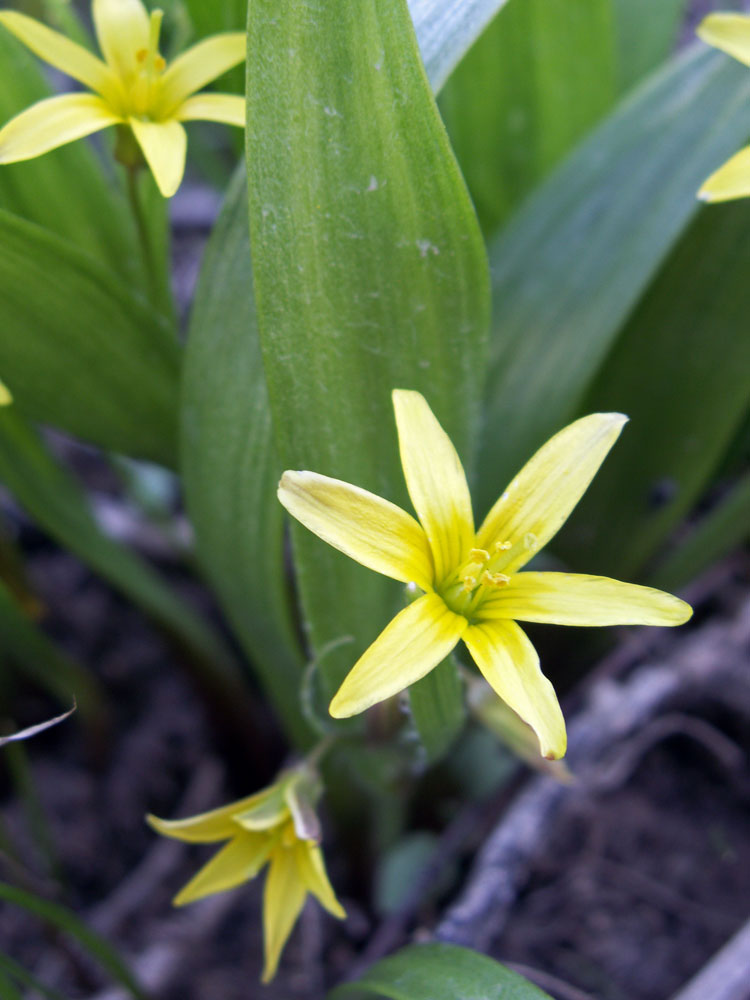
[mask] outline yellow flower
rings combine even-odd
[[[0,23],[43,60],[88,87],[93,93],[69,93],[42,100],[13,118],[0,131],[0,164],[29,159],[111,125],[128,127],[165,197],[171,197],[179,187],[185,170],[186,134],[181,122],[202,119],[244,127],[244,100],[239,96],[211,93],[195,94],[205,85],[245,59],[245,35],[241,32],[224,33],[202,40],[167,66],[158,49],[163,11],[155,10],[149,15],[140,0],[92,0],[93,19],[103,60],[83,47],[32,18],[14,11],[0,11]]]
[[[729,54],[750,67],[750,16],[731,13],[715,13],[707,16],[697,29],[698,36],[707,43]],[[750,145],[733,156],[709,177],[704,183],[698,193],[698,197],[707,202],[719,202],[750,196]]]
[[[319,846],[319,826],[312,805],[321,789],[307,768],[303,767],[285,773],[271,786],[251,796],[215,810],[182,820],[168,821],[149,815],[146,819],[154,829],[167,836],[192,843],[228,842],[174,898],[174,905],[182,905],[237,886],[255,877],[267,863],[269,867],[264,890],[263,916],[265,961],[262,979],[266,983],[275,975],[281,953],[302,908],[308,892],[313,894],[332,915],[342,919],[346,915],[329,882]]]
[[[328,709],[335,718],[354,715],[415,683],[449,655],[461,638],[492,689],[536,732],[543,756],[553,759],[565,755],[566,727],[553,687],[541,672],[536,651],[515,620],[575,625],[649,624],[678,625],[690,618],[691,608],[679,599],[659,591],[599,577],[552,572],[519,572],[532,556],[554,536],[585,491],[627,419],[620,414],[594,414],[578,420],[555,435],[530,460],[491,509],[476,535],[467,482],[457,453],[423,397],[416,391],[394,390],[393,397],[401,457],[407,488],[420,522],[390,502],[350,484],[310,472],[285,471],[277,494],[288,511],[319,537],[370,568],[425,592],[398,614],[352,668]]]

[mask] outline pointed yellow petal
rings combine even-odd
[[[464,562],[474,543],[474,527],[471,500],[463,468],[455,448],[435,417],[423,396],[416,391],[394,390],[393,397],[402,466],[411,500],[427,535],[433,555],[436,583],[442,582]]]
[[[273,785],[246,798],[232,802],[224,806],[189,817],[176,820],[164,820],[150,814],[146,818],[151,827],[166,836],[192,843],[209,843],[227,839],[236,836],[238,832],[237,822],[233,818],[263,806],[267,800],[273,796],[277,787]]]
[[[310,472],[287,471],[282,475],[277,497],[289,513],[326,542],[371,569],[402,582],[413,581],[424,590],[431,589],[433,574],[431,555],[425,532],[415,519],[394,504],[373,494],[345,482]]]
[[[140,0],[93,0],[92,10],[94,23],[99,46],[108,64],[121,79],[127,80],[139,67],[138,53],[149,50],[149,15]]]
[[[346,916],[345,911],[337,899],[326,872],[320,848],[313,841],[301,840],[296,844],[297,860],[300,876],[308,891],[312,893],[326,910],[334,916],[343,920]]]
[[[204,85],[215,79],[244,60],[246,55],[246,36],[244,32],[229,32],[209,37],[187,50],[174,60],[167,68],[161,79],[160,105],[167,114],[174,109],[190,95],[201,89]]]
[[[298,871],[295,849],[279,847],[274,851],[265,886],[263,914],[265,963],[261,982],[268,983],[276,973],[281,953],[305,901],[306,889]]]
[[[224,846],[193,878],[174,898],[173,905],[180,906],[197,900],[209,895],[234,888],[255,877],[270,855],[274,839],[262,834],[255,834],[247,832],[240,835]]]
[[[727,53],[750,67],[750,17],[741,14],[725,13],[713,13],[706,16],[697,29],[696,34],[705,42]]]
[[[671,626],[683,624],[693,615],[690,606],[675,596],[652,588],[630,584],[603,577],[551,572],[524,572],[513,576],[509,584],[489,595],[481,607],[479,615],[482,620],[506,619],[577,626],[593,626],[634,624]]]
[[[118,81],[108,66],[86,49],[36,20],[15,11],[0,11],[0,23],[11,32],[33,52],[47,63],[99,93],[108,97],[118,93]]]
[[[166,198],[173,197],[180,185],[184,172],[187,138],[183,127],[178,121],[152,122],[131,118],[127,121],[133,131],[162,195]]]
[[[523,565],[556,534],[584,493],[619,434],[627,418],[619,413],[591,414],[570,424],[547,441],[517,475],[489,512],[477,535],[477,546],[488,551],[495,542],[501,543],[509,541],[515,546],[511,559],[503,568],[503,572],[512,573]]]
[[[86,93],[58,95],[38,102],[9,121],[0,131],[0,163],[11,163],[39,156],[55,148],[122,121],[99,96]]]
[[[541,754],[550,760],[564,756],[567,740],[564,719],[553,687],[541,671],[535,649],[523,631],[512,621],[481,622],[467,629],[463,637],[469,651],[486,680],[507,705],[533,729],[539,740]]]
[[[702,200],[710,203],[726,201],[749,196],[750,192],[750,147],[745,147],[727,161],[704,182],[698,193],[698,197]]]
[[[397,693],[423,677],[450,653],[468,626],[466,619],[453,613],[435,593],[429,593],[421,597],[398,614],[353,667],[330,704],[329,713],[336,718],[353,716]]]
[[[284,786],[280,783],[276,783],[260,795],[255,797],[255,801],[246,809],[235,813],[234,821],[245,829],[257,831],[269,830],[288,819],[290,811],[284,793]]]
[[[213,93],[205,93],[190,97],[177,107],[175,115],[179,121],[200,120],[213,121],[244,128],[246,115],[245,100],[241,96]]]

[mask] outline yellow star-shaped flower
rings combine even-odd
[[[746,65],[750,67],[750,16],[733,13],[715,13],[707,16],[697,29],[698,36],[705,42],[727,53]],[[744,148],[729,159],[704,182],[697,196],[706,202],[720,202],[750,196],[750,146]]]
[[[282,951],[309,893],[313,894],[328,912],[341,919],[346,916],[328,880],[319,844],[320,832],[311,801],[319,795],[320,787],[304,767],[283,774],[273,785],[251,796],[206,813],[180,820],[168,821],[149,815],[148,823],[161,834],[190,843],[228,842],[175,897],[174,905],[184,905],[212,894],[234,888],[256,876],[267,863],[268,870],[264,891],[263,916],[265,961],[262,979],[267,983],[275,974]]]
[[[245,59],[245,35],[241,32],[222,33],[201,41],[167,65],[158,50],[162,11],[156,9],[149,15],[141,0],[92,0],[93,19],[103,59],[32,18],[15,11],[0,11],[0,23],[40,58],[89,88],[93,92],[69,93],[42,100],[14,117],[0,131],[0,165],[28,159],[112,125],[123,125],[131,131],[165,198],[175,194],[183,178],[187,139],[182,122],[201,119],[244,127],[245,120],[244,100],[240,96],[195,92]]]
[[[691,608],[678,598],[656,590],[600,577],[552,572],[519,571],[558,531],[588,486],[627,419],[621,414],[594,414],[576,421],[551,438],[519,473],[492,508],[476,534],[467,481],[457,452],[420,393],[396,389],[392,394],[406,486],[420,521],[386,500],[350,484],[311,472],[284,472],[277,496],[289,512],[319,537],[371,569],[420,589],[424,593],[397,615],[353,667],[329,705],[334,717],[346,717],[360,712],[413,684],[440,663],[462,639],[492,689],[536,732],[544,757],[561,758],[566,750],[566,728],[553,687],[541,672],[536,651],[516,621],[580,625],[646,624],[678,625],[690,618]]]

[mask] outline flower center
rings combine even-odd
[[[471,620],[487,596],[493,591],[508,586],[512,577],[503,571],[521,555],[526,558],[537,548],[537,537],[531,533],[526,533],[521,539],[515,542],[506,540],[493,543],[490,551],[475,548],[470,551],[468,560],[453,574],[439,590],[440,595],[451,610]]]
[[[160,83],[160,78],[166,66],[166,62],[159,52],[159,42],[163,13],[159,8],[150,13],[148,47],[137,51],[135,55],[136,69],[130,88],[131,107],[132,113],[147,118],[155,105]]]

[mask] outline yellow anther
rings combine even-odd
[[[507,551],[512,548],[512,542],[508,540],[501,542],[496,542],[492,545],[495,552]]]
[[[140,63],[145,63],[147,59],[149,54],[147,49],[141,49],[136,52],[136,61]]]
[[[537,546],[537,538],[535,534],[529,532],[524,535],[523,544],[527,550],[534,550]]]
[[[496,587],[502,587],[507,585],[510,581],[510,577],[505,574],[497,572],[496,573],[488,572],[484,572],[482,579],[482,583],[487,586]]]
[[[473,590],[476,587],[477,583],[476,577],[467,574],[463,576],[462,581],[464,589],[469,592]]]
[[[485,549],[474,548],[470,550],[469,556],[472,561],[478,562],[481,564],[487,562],[490,558],[490,554]]]

